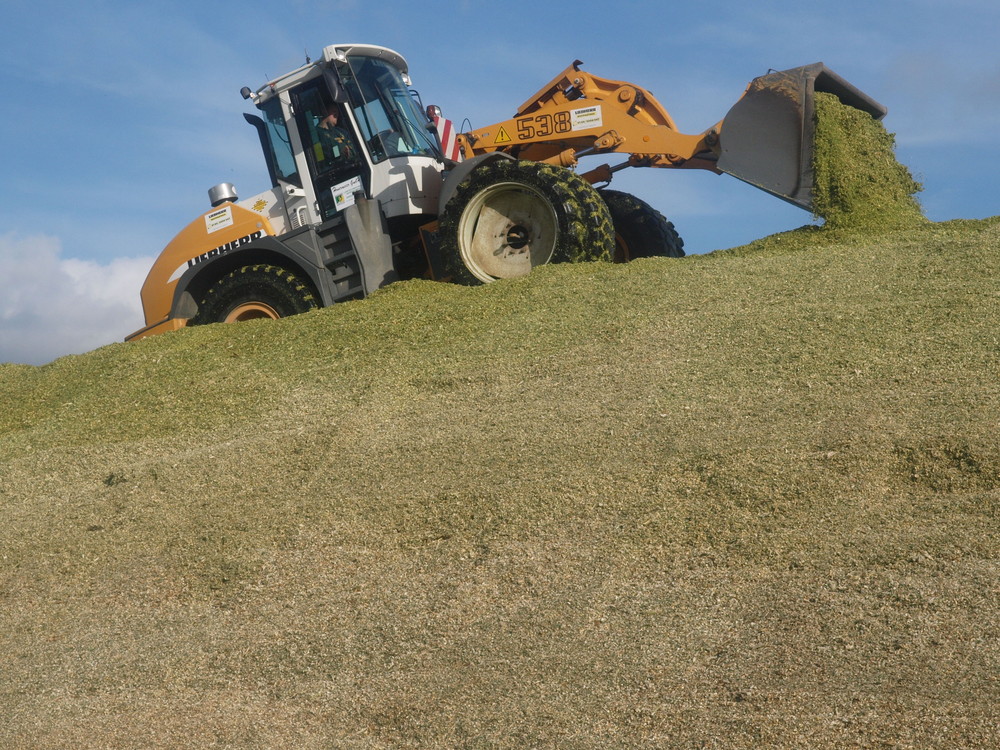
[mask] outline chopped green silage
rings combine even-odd
[[[925,221],[920,205],[915,196],[922,188],[904,165],[897,161],[894,151],[894,138],[881,123],[863,111],[844,105],[836,96],[820,92],[815,95],[815,111],[813,209],[816,216],[824,219],[828,227],[836,229],[886,230],[909,226]]]
[[[997,595],[1000,497],[1000,325],[1000,220],[919,225],[884,235],[808,230],[710,256],[544,267],[526,278],[474,288],[414,281],[391,286],[371,298],[280,321],[192,329],[71,357],[40,368],[0,366],[0,747],[456,748],[807,747],[989,748],[1000,721],[1000,599]]]

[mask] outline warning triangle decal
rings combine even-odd
[[[510,143],[512,140],[504,128],[501,126],[498,131],[497,135],[494,142],[496,144],[506,143]]]

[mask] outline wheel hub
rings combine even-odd
[[[558,221],[551,203],[537,190],[525,184],[514,182],[505,182],[489,186],[473,199],[463,213],[459,223],[459,247],[463,261],[471,273],[482,281],[523,276],[528,274],[534,266],[548,264],[554,253],[558,235]]]
[[[506,243],[511,249],[518,250],[522,250],[530,243],[530,233],[528,229],[520,225],[515,225],[508,230],[506,238]]]

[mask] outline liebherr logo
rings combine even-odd
[[[187,262],[189,268],[219,256],[226,254],[263,236],[263,232],[259,230],[253,233],[219,246],[193,258]]]
[[[260,238],[265,234],[261,229],[253,233],[216,247],[189,260],[180,264],[174,271],[167,280],[168,284],[177,281],[188,269],[217,257],[224,255],[249,243]]]

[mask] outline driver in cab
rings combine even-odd
[[[338,126],[340,112],[336,105],[331,104],[327,106],[323,117],[318,124],[317,129],[319,144],[323,151],[324,160],[335,162],[348,162],[356,160],[357,156],[353,142],[347,132]]]

